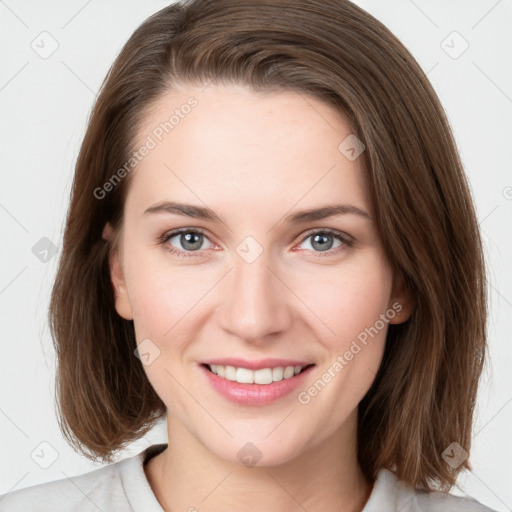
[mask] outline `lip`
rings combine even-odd
[[[235,364],[227,363],[222,363],[219,361],[235,361],[232,359],[228,360],[216,360],[220,362],[205,363],[198,366],[202,371],[212,388],[225,398],[238,405],[243,406],[261,406],[270,404],[288,395],[303,383],[315,365],[313,364],[298,374],[290,378],[264,385],[256,384],[243,384],[225,379],[211,372],[206,366],[206,364],[223,364],[235,366]],[[253,364],[260,365],[251,369],[257,369],[280,366],[294,366],[290,360],[290,364],[275,364],[276,359],[273,366],[269,366],[261,365],[262,361]],[[240,367],[248,368],[242,364],[238,363]],[[267,365],[269,360],[265,360]]]
[[[212,365],[232,366],[238,368],[244,368],[254,370],[269,368],[293,366],[301,366],[303,367],[314,364],[312,361],[302,361],[287,359],[278,359],[272,358],[262,359],[257,361],[253,360],[248,360],[241,358],[224,358],[222,359],[214,359],[202,361],[203,364]]]

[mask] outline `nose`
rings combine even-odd
[[[253,343],[267,343],[269,335],[276,335],[285,331],[289,328],[292,322],[292,315],[289,302],[292,294],[280,279],[276,270],[270,266],[270,262],[264,252],[252,264],[235,254],[234,267],[226,277],[224,286],[221,292],[222,305],[220,309],[220,317],[221,327],[227,331],[245,341]]]

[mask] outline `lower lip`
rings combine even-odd
[[[300,373],[290,378],[264,385],[256,384],[243,384],[222,378],[207,369],[204,365],[200,365],[200,368],[206,376],[212,387],[222,396],[239,405],[248,406],[260,406],[270,404],[287,395],[303,383],[309,372],[313,369],[314,365],[310,366]]]

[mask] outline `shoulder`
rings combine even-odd
[[[108,510],[103,506],[109,503],[109,497],[117,493],[120,485],[119,472],[120,462],[77,476],[70,477],[35,485],[7,493],[0,496],[0,512],[18,512],[30,510],[34,512],[52,511],[57,512],[73,510],[79,512],[85,512],[103,510]]]
[[[78,476],[68,477],[53,481],[32,486],[0,495],[0,512],[70,512],[98,512],[98,510],[113,512],[125,512],[129,510],[155,510],[159,512],[162,510],[158,504],[145,477],[143,466],[144,461],[148,455],[155,453],[162,449],[164,445],[153,445],[137,455]]]
[[[428,492],[423,490],[416,489],[397,479],[394,473],[386,469],[381,469],[378,474],[370,497],[362,512],[394,512],[399,510],[405,512],[497,512],[470,497],[456,496],[445,492],[437,491]]]
[[[115,488],[116,475],[120,462],[78,476],[70,477],[35,485],[8,493],[0,496],[0,511],[11,512],[26,510],[38,511],[47,510],[53,510],[57,512],[67,510],[88,511],[97,509],[94,504],[94,496],[101,492],[106,488]]]

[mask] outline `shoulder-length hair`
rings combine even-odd
[[[471,193],[445,113],[423,70],[400,42],[381,22],[346,0],[190,0],[169,5],[147,19],[130,37],[108,72],[94,106],[76,164],[59,265],[51,297],[49,321],[58,360],[56,394],[60,430],[73,447],[87,457],[112,462],[114,453],[145,434],[167,410],[150,384],[139,359],[133,355],[136,344],[133,323],[116,314],[108,258],[118,241],[124,202],[133,173],[99,191],[129,161],[143,117],[163,94],[182,84],[247,84],[256,92],[292,90],[316,96],[348,116],[353,132],[367,147],[362,155],[378,228],[391,266],[403,277],[415,300],[415,311],[405,323],[389,326],[383,361],[374,382],[358,407],[358,459],[365,476],[372,482],[381,467],[392,469],[399,478],[420,489],[451,488],[462,469],[472,469],[467,458],[455,469],[443,459],[443,452],[454,441],[469,453],[477,388],[486,353],[486,295],[483,250]],[[114,236],[106,241],[101,234],[107,221],[114,227]]]

